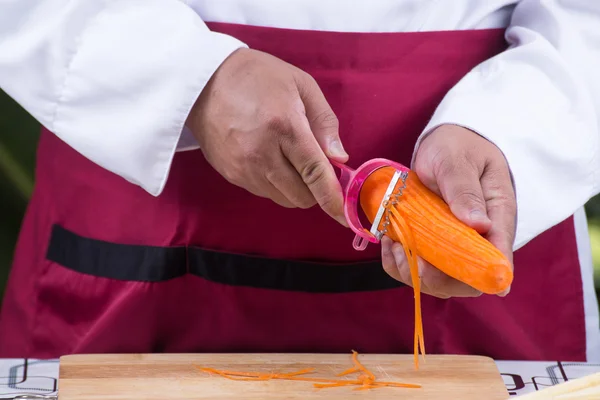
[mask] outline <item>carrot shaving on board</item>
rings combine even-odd
[[[352,359],[355,366],[336,375],[343,376],[355,373],[359,373],[358,379],[350,380],[315,378],[298,376],[313,373],[316,368],[310,368],[288,373],[270,373],[244,372],[223,370],[194,366],[200,371],[221,376],[228,379],[239,381],[263,381],[275,379],[297,381],[313,382],[313,386],[319,389],[348,386],[358,386],[353,390],[362,390],[386,387],[407,388],[421,388],[421,385],[393,382],[377,381],[375,375],[362,364],[358,359],[358,353],[353,350]]]

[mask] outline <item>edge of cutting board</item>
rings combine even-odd
[[[60,365],[64,362],[68,363],[75,360],[82,361],[111,361],[117,358],[124,358],[129,360],[148,361],[154,360],[157,361],[166,360],[174,358],[183,359],[191,359],[215,357],[222,358],[245,356],[251,356],[255,358],[263,358],[274,359],[290,357],[306,359],[310,359],[316,356],[321,357],[326,356],[330,359],[345,358],[351,356],[352,352],[346,353],[265,353],[261,352],[251,353],[224,352],[222,353],[87,353],[63,355],[59,359]],[[425,356],[425,364],[428,358],[453,358],[470,359],[474,360],[479,359],[483,361],[492,363],[498,371],[500,373],[494,359],[490,357],[481,355],[445,354],[436,354],[430,353]],[[413,354],[368,353],[359,353],[360,357],[375,358],[400,358],[413,357]],[[423,365],[423,359],[419,356],[419,365]]]

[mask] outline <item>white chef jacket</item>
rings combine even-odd
[[[0,0],[0,86],[37,120],[87,158],[157,196],[164,188],[174,151],[197,148],[196,141],[184,125],[189,110],[215,69],[236,49],[247,46],[233,37],[208,30],[205,20],[297,29],[369,32],[455,30],[505,27],[510,49],[476,67],[445,96],[423,133],[441,124],[458,124],[472,129],[496,144],[504,152],[514,177],[518,206],[518,221],[515,250],[540,233],[568,217],[599,191],[599,155],[600,71],[600,0],[166,0]]]

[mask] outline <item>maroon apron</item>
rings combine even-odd
[[[374,244],[362,253],[352,249],[353,233],[326,216],[318,207],[308,210],[282,208],[229,183],[210,167],[199,150],[176,153],[165,191],[157,198],[86,159],[50,132],[43,130],[39,145],[35,188],[22,229],[0,319],[0,357],[55,357],[70,353],[123,352],[347,352],[411,353],[413,349],[413,292],[385,274],[380,263],[380,247]],[[351,157],[349,165],[356,167],[370,158],[383,157],[409,165],[415,141],[446,92],[476,65],[506,49],[503,29],[415,33],[343,33],[291,30],[211,23],[211,29],[235,36],[254,48],[272,54],[314,75],[340,121],[342,140]],[[505,298],[485,295],[479,298],[442,300],[423,296],[424,339],[429,353],[481,354],[500,359],[586,360],[582,285],[573,222],[571,218],[539,236],[515,254],[516,277],[511,294]]]

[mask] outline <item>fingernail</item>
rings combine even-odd
[[[338,139],[334,139],[330,141],[329,146],[329,151],[332,157],[346,158],[348,155],[342,145],[341,141]]]

